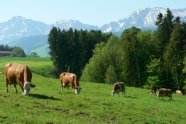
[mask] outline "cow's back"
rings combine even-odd
[[[61,85],[66,86],[70,85],[68,84],[71,83],[70,86],[71,84],[72,88],[77,88],[75,87],[79,86],[79,83],[78,83],[76,75],[74,73],[64,72],[60,74],[60,80],[61,80],[63,84]]]
[[[67,72],[63,72],[60,76],[60,79],[66,81],[72,81],[74,76],[75,76],[75,74]]]
[[[161,88],[158,93],[157,95],[159,98],[162,97],[166,97],[166,96],[170,98],[168,99],[172,99],[172,90],[171,89]]]
[[[25,82],[31,82],[32,74],[30,69],[25,65],[23,65],[15,63],[9,63],[5,65],[5,76],[9,81],[9,83],[21,83],[23,84]]]

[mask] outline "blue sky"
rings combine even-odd
[[[0,0],[0,22],[2,22],[6,21],[14,16],[22,16],[27,18],[44,22],[48,24],[54,23],[59,20],[61,19],[65,19],[78,20],[83,23],[88,24],[90,24],[100,26],[104,24],[108,23],[112,21],[117,21],[122,18],[127,17],[131,14],[136,10],[144,8],[153,7],[163,7],[173,9],[179,9],[186,8],[186,0]]]

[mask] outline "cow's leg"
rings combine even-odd
[[[112,91],[112,95],[114,95],[115,94],[113,89]]]
[[[20,82],[19,85],[21,88],[23,94],[24,92],[23,84],[22,86]],[[17,90],[17,89],[16,88],[16,90]]]
[[[61,86],[61,92],[63,92],[63,89],[64,85],[62,80],[60,80]]]
[[[18,92],[17,91],[16,84],[15,82],[14,85],[14,90],[17,94]]]
[[[61,87],[61,92],[63,92],[63,84]]]
[[[6,84],[6,92],[8,92],[8,84],[9,82],[7,78],[5,78]]]

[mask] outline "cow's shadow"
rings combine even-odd
[[[31,94],[28,96],[39,99],[44,99],[55,100],[64,101],[62,99],[56,98],[52,96],[48,96],[39,94]]]
[[[134,99],[138,98],[136,96],[126,95],[125,96],[126,98],[130,98]]]

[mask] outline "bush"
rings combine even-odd
[[[26,55],[23,49],[19,47],[16,47],[12,49],[11,56],[14,57],[26,57]]]

